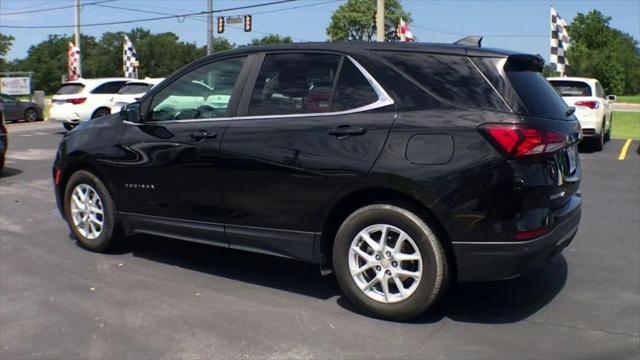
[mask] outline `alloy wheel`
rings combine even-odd
[[[92,240],[98,238],[102,232],[104,223],[104,212],[102,200],[94,188],[87,184],[78,184],[73,190],[71,196],[71,212],[73,224],[80,234],[84,237]]]
[[[27,122],[32,122],[37,120],[37,113],[36,111],[32,109],[28,109],[25,113],[24,117]]]
[[[407,299],[415,292],[420,283],[423,270],[423,261],[418,247],[412,238],[402,230],[394,226],[386,224],[374,224],[360,231],[352,241],[349,252],[349,268],[352,278],[363,293],[373,300],[384,303],[396,303]]]

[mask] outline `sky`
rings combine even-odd
[[[412,14],[411,30],[419,41],[451,43],[466,35],[484,35],[483,46],[502,48],[542,55],[548,62],[549,56],[549,8],[553,4],[559,14],[569,22],[578,13],[586,13],[594,8],[612,18],[610,25],[640,40],[640,0],[601,0],[597,1],[573,0],[556,1],[486,0],[400,0],[404,8]],[[225,33],[220,35],[237,44],[244,44],[255,38],[271,33],[290,36],[296,41],[327,41],[326,29],[332,14],[345,0],[300,0],[295,2],[220,13],[213,16],[253,15],[253,31],[247,34],[238,26],[227,25]],[[123,7],[165,14],[182,14],[207,10],[207,0],[115,0],[96,5],[84,5],[81,12],[81,23],[85,24],[155,17],[161,15],[104,7],[106,6]],[[73,5],[73,0],[0,0],[0,25],[40,26],[45,25],[74,25],[74,8],[69,8],[24,14],[6,15],[10,13]],[[154,33],[172,31],[182,40],[202,46],[206,44],[207,25],[205,16],[180,19],[175,18],[149,22],[91,27],[83,27],[81,33],[98,37],[105,31],[127,31],[137,26],[149,29]],[[73,34],[73,28],[57,29],[12,29],[0,27],[0,32],[14,36],[15,40],[7,59],[24,58],[30,46],[46,39],[49,34]],[[214,10],[264,3],[273,0],[214,0]],[[81,0],[81,4],[88,4],[98,0]]]

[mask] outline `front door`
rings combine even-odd
[[[129,124],[121,140],[121,147],[129,153],[129,158],[114,167],[121,182],[122,194],[119,200],[120,209],[131,222],[142,222],[139,226],[197,241],[224,242],[224,230],[221,220],[221,199],[219,171],[219,152],[221,142],[234,111],[234,99],[241,90],[241,73],[248,60],[243,56],[215,61],[201,66],[184,74],[146,97],[142,107],[150,109],[141,124]]]
[[[343,187],[363,177],[371,167],[381,150],[393,121],[395,112],[392,101],[374,80],[370,81],[349,57],[331,53],[272,53],[265,56],[260,69],[248,83],[241,101],[239,117],[233,120],[226,133],[222,145],[223,203],[227,210],[226,233],[232,247],[247,248],[307,260],[313,260],[313,233],[321,230],[322,220],[320,214],[325,203]]]

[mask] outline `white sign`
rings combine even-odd
[[[5,94],[14,95],[28,95],[31,93],[30,78],[28,77],[5,77],[0,79],[0,92]]]

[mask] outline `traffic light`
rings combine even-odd
[[[217,19],[217,32],[221,34],[222,33],[224,33],[225,27],[225,20],[224,16],[218,16]]]
[[[252,16],[250,15],[245,15],[244,18],[244,31],[246,32],[250,32],[252,29]]]

